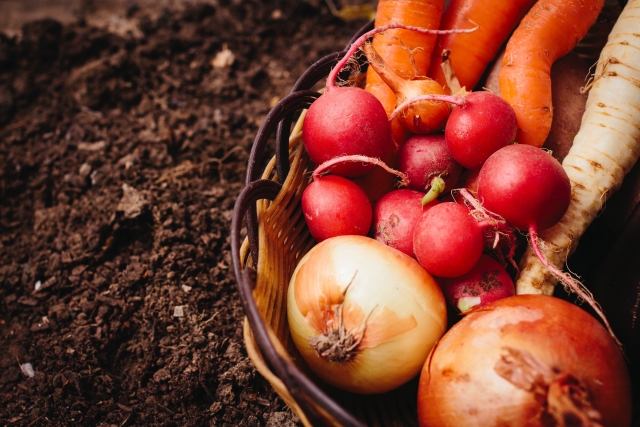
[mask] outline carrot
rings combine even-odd
[[[519,129],[516,142],[541,147],[549,132],[552,120],[552,105],[550,71],[555,60],[569,53],[585,35],[590,27],[594,24],[605,0],[538,0],[523,19],[507,44],[499,79],[501,95],[512,105],[516,113]]]
[[[391,69],[400,76],[406,79],[426,77],[430,65],[431,57],[437,35],[424,34],[402,29],[383,32],[373,39],[373,46]],[[375,28],[394,23],[430,29],[439,29],[445,0],[378,0]],[[396,106],[396,97],[393,92],[377,73],[370,67],[367,72],[366,85],[365,89],[374,95],[380,100],[389,115]],[[403,133],[402,129],[398,129],[398,123],[394,120],[392,127],[395,136]]]
[[[551,266],[561,269],[567,259],[575,250],[579,239],[603,207],[605,202],[621,185],[626,174],[632,169],[640,154],[640,36],[637,31],[640,26],[640,0],[630,0],[620,15],[609,36],[608,41],[601,53],[591,85],[580,129],[575,137],[571,148],[562,163],[572,183],[572,198],[567,212],[558,224],[539,233],[545,244],[540,248]],[[552,294],[557,280],[537,258],[530,245],[520,262],[521,273],[517,281],[517,294]]]
[[[404,78],[425,77],[429,68],[431,54],[437,35],[424,34],[402,29],[383,32],[373,39],[373,45],[392,70]],[[444,6],[444,0],[379,0],[376,14],[375,29],[388,24],[396,23],[425,28],[438,29]],[[396,95],[375,71],[372,66],[367,71],[365,89],[378,98],[382,104],[388,116],[392,113],[396,105]],[[377,188],[376,194],[369,196],[377,200],[385,193],[395,188],[395,181],[391,175],[383,173],[379,169],[375,169],[362,179],[361,185],[367,188]],[[391,120],[391,133],[397,149],[399,145],[408,139],[409,133],[400,122],[399,117]],[[398,155],[397,151],[388,153],[385,160],[390,166],[395,167],[397,162]]]
[[[473,89],[484,72],[487,66],[495,57],[500,48],[507,39],[520,20],[536,0],[452,0],[444,13],[441,24],[441,29],[465,28],[479,26],[478,30],[472,33],[456,33],[439,36],[432,55],[429,76],[444,85],[446,81],[444,73],[440,65],[442,50],[450,50],[449,58],[460,84],[469,90]]]

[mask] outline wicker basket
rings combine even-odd
[[[298,80],[289,95],[281,100],[267,116],[257,134],[248,165],[246,187],[237,200],[232,223],[232,250],[240,294],[247,317],[244,324],[245,344],[249,355],[258,370],[306,426],[417,426],[416,397],[417,381],[413,381],[391,392],[373,396],[365,396],[344,392],[323,384],[310,371],[291,340],[286,314],[286,294],[290,278],[299,260],[315,243],[308,231],[300,207],[300,198],[314,166],[304,150],[300,135],[302,114],[289,136],[288,131],[297,112],[307,108],[320,94],[310,90],[318,82],[325,79],[331,69],[344,55],[344,51],[326,56],[311,66]],[[276,133],[276,154],[259,178],[257,169],[270,136]],[[241,240],[240,231],[244,217],[247,225],[247,239]],[[374,27],[370,22],[357,33],[347,46],[363,33]]]
[[[346,50],[325,57],[313,64],[298,80],[287,97],[283,98],[268,114],[256,136],[248,164],[246,186],[237,201],[232,222],[232,252],[236,277],[245,312],[244,336],[247,352],[258,370],[271,384],[284,401],[299,417],[305,426],[395,426],[409,427],[418,425],[416,403],[417,379],[391,392],[379,395],[365,396],[348,393],[328,386],[314,376],[298,352],[290,336],[286,311],[286,296],[290,278],[299,260],[315,243],[306,226],[300,207],[300,199],[314,166],[304,150],[300,133],[304,111],[320,94],[311,90],[318,82],[325,79],[331,69],[345,54]],[[259,177],[258,169],[269,138],[276,134],[276,153]],[[353,36],[347,47],[359,36],[374,27],[372,21]],[[586,58],[592,59],[599,48],[585,49],[580,53]],[[241,239],[241,229],[245,218],[247,238]],[[601,25],[598,30],[602,34],[609,34]],[[302,112],[300,117],[294,126],[295,114]]]

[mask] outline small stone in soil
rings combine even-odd
[[[24,375],[30,378],[32,378],[35,376],[35,372],[33,367],[31,363],[25,363],[20,365],[21,370]]]

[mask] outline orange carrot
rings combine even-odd
[[[454,33],[439,36],[432,55],[429,77],[433,78],[444,85],[446,81],[442,68],[440,58],[443,50],[450,50],[449,58],[460,84],[468,90],[472,90],[484,72],[487,66],[495,57],[500,48],[525,14],[536,0],[452,0],[443,15],[440,29],[468,28],[477,26],[478,30],[471,33]]]
[[[552,104],[550,70],[555,60],[569,53],[584,36],[596,20],[603,6],[604,0],[538,0],[521,22],[507,44],[499,79],[501,95],[511,104],[516,113],[519,128],[517,138],[517,142],[539,147],[543,145],[551,127],[552,117]]]
[[[376,36],[373,40],[373,46],[390,68],[400,76],[407,79],[426,77],[431,59],[431,55],[436,39],[435,35],[423,34],[408,30],[398,29],[385,32]],[[439,29],[445,0],[379,0],[375,24],[375,28],[394,23],[430,29]],[[396,107],[396,97],[392,91],[376,72],[370,67],[367,72],[366,90],[373,94],[380,100],[389,115]],[[392,126],[395,138],[404,131],[399,125],[392,122]]]
[[[401,29],[384,31],[373,38],[373,45],[392,70],[404,78],[425,77],[428,71],[431,58],[431,53],[437,36]],[[376,28],[389,24],[396,23],[425,28],[438,29],[444,6],[444,0],[379,0],[377,9],[375,25]],[[366,79],[366,89],[380,100],[389,116],[396,107],[396,95],[375,71],[372,66],[368,68]],[[396,182],[393,175],[381,172],[377,167],[362,178],[360,184],[363,188],[377,189],[372,192],[368,192],[373,201],[377,201],[383,194],[394,189]],[[396,116],[391,122],[391,130],[394,142],[399,145],[406,141],[410,135]],[[396,167],[398,152],[389,152],[384,161],[392,167]]]

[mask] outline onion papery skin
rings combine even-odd
[[[319,243],[301,259],[293,274],[288,291],[288,319],[293,341],[312,371],[325,382],[346,391],[363,394],[382,393],[396,388],[418,375],[431,349],[446,330],[446,305],[443,294],[432,276],[423,269],[416,260],[371,238],[360,236],[337,236]],[[319,355],[310,343],[310,338],[321,335],[338,323],[336,315],[341,304],[346,331],[363,338],[348,361],[334,361]],[[364,336],[360,333],[365,322]]]
[[[577,306],[555,297],[540,295],[518,295],[499,300],[470,313],[448,331],[437,344],[424,366],[419,383],[418,408],[420,427],[463,426],[538,426],[545,427],[579,425],[584,424],[555,423],[544,413],[542,400],[536,400],[534,393],[516,385],[497,373],[496,366],[511,349],[529,355],[544,366],[552,369],[556,376],[568,374],[578,380],[587,390],[591,407],[600,413],[599,425],[606,427],[625,427],[631,425],[632,406],[629,375],[621,352],[605,328],[592,316]]]

